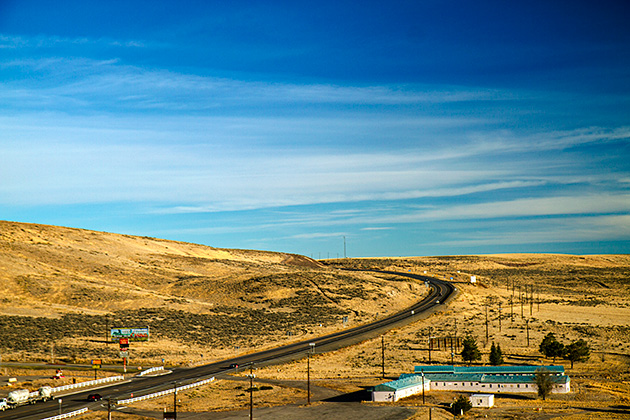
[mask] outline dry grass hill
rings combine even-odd
[[[530,254],[358,259],[317,261],[298,255],[268,252],[224,249],[171,241],[67,228],[0,221],[0,349],[3,361],[45,360],[86,362],[95,357],[104,359],[104,363],[119,363],[117,346],[104,341],[109,326],[151,326],[151,341],[132,344],[131,363],[147,366],[161,363],[185,365],[200,364],[343,328],[341,317],[348,316],[351,324],[365,322],[406,307],[423,297],[425,285],[390,276],[357,271],[346,271],[339,268],[392,270],[426,274],[455,282],[460,294],[439,313],[387,333],[384,338],[387,349],[387,373],[392,377],[412,370],[414,364],[428,362],[427,336],[442,337],[470,335],[476,338],[486,364],[491,343],[500,344],[507,364],[551,364],[538,352],[538,343],[551,331],[564,344],[583,338],[591,347],[590,360],[572,365],[560,359],[571,378],[572,394],[554,396],[543,403],[533,395],[523,397],[499,396],[496,409],[474,412],[468,417],[506,419],[545,419],[628,418],[630,408],[630,255],[581,256]],[[331,353],[315,355],[311,360],[312,378],[319,387],[353,394],[382,381],[380,338]],[[273,391],[258,394],[258,404],[281,405],[304,401],[304,367],[301,361],[258,369],[257,378],[278,382]],[[244,409],[248,403],[240,381],[221,381],[205,390],[186,392],[181,401],[183,411],[208,411]],[[437,418],[451,418],[443,408],[457,396],[453,393],[432,393],[428,398]],[[402,409],[417,410],[413,418],[427,418],[427,409],[416,395],[395,404]],[[139,410],[153,410],[157,419],[170,400],[156,400],[139,405]],[[432,351],[432,362],[451,363],[450,348]],[[153,418],[128,413],[124,418],[134,420]],[[104,413],[93,413],[91,419],[103,419]],[[477,276],[477,284],[470,284],[470,275]],[[14,369],[8,374],[26,375]],[[456,353],[454,363],[462,363]]]
[[[117,356],[114,346],[106,350],[98,343],[106,338],[107,327],[151,326],[152,343],[159,343],[159,349],[176,348],[174,358],[189,359],[188,354],[211,353],[218,356],[237,347],[241,350],[293,339],[313,330],[323,332],[341,327],[341,318],[346,315],[355,323],[373,319],[376,314],[399,309],[419,299],[425,288],[378,276],[330,269],[311,259],[297,255],[257,251],[220,249],[201,245],[60,227],[8,222],[0,222],[0,342],[5,343],[5,358],[47,358],[52,351],[57,358],[88,359],[96,355],[105,358]],[[156,356],[156,349],[149,343],[134,351],[134,360],[139,361]]]

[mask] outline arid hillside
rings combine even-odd
[[[454,282],[459,294],[436,313],[356,345],[333,352],[314,355],[310,360],[311,378],[316,386],[352,396],[385,380],[380,377],[385,355],[388,378],[412,371],[415,364],[425,363],[462,364],[461,349],[438,344],[440,339],[469,336],[476,338],[485,365],[493,342],[501,347],[505,364],[563,364],[571,379],[572,394],[554,395],[544,402],[534,395],[500,396],[492,410],[474,409],[471,418],[587,419],[594,418],[617,419],[627,416],[630,405],[630,255],[597,255],[589,256],[521,254],[323,260],[319,262],[299,255],[226,249],[155,239],[40,225],[0,222],[0,349],[3,361],[49,361],[86,362],[95,357],[120,366],[118,346],[105,340],[110,326],[150,326],[151,341],[131,344],[130,364],[147,366],[166,365],[197,365],[344,328],[342,318],[348,316],[350,325],[370,321],[406,307],[421,299],[426,290],[423,283],[362,270],[384,270],[425,274]],[[258,368],[258,379],[276,383],[256,396],[258,405],[304,404],[304,360]],[[248,400],[237,378],[185,393],[181,402],[182,411],[202,412],[246,409]],[[589,357],[572,365],[568,360],[547,358],[539,352],[539,343],[550,332],[563,344],[585,339],[591,350]],[[427,397],[436,418],[452,418],[445,409],[458,393],[436,392]],[[395,403],[398,408],[417,412],[412,418],[428,417],[421,396],[413,396]],[[157,419],[172,399],[167,397],[139,404],[138,413],[154,412]],[[19,368],[4,368],[5,374],[26,375]],[[149,418],[130,412],[125,419]],[[429,352],[429,336],[438,342]],[[88,418],[105,418],[103,412],[91,414]]]
[[[103,357],[115,357],[115,346],[97,346],[98,339],[104,342],[108,327],[151,326],[152,340],[133,353],[136,360],[155,355],[152,344],[163,350],[171,345],[182,358],[189,352],[197,355],[221,349],[246,349],[293,339],[316,328],[319,333],[343,327],[340,320],[346,315],[351,323],[371,321],[377,314],[400,309],[413,303],[426,291],[424,287],[390,278],[328,268],[313,260],[299,255],[257,251],[221,249],[186,243],[59,227],[0,221],[0,338],[9,357],[38,359],[51,353],[51,345],[58,357],[82,358],[78,344]]]

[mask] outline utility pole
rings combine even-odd
[[[107,418],[108,420],[112,420],[111,411],[111,397],[108,397],[107,402],[108,400],[107,410],[108,408],[108,414]]]
[[[527,319],[526,322],[527,338],[527,346],[528,348],[530,344],[529,327],[529,319]]]
[[[307,405],[310,405],[311,403],[310,381],[310,352],[308,352],[307,355]]]
[[[485,319],[486,337],[486,347],[489,340],[489,334],[488,315],[488,305],[486,302],[485,311]]]
[[[314,350],[316,343],[312,342],[313,343],[309,343],[309,347],[310,347],[307,353],[307,405],[311,404],[310,380],[310,358],[312,353],[314,353]]]
[[[429,359],[428,357],[429,363],[431,363],[431,355],[432,345],[431,334],[432,330],[430,326],[429,328],[428,345],[428,353]]]
[[[499,327],[500,333],[502,330],[502,306],[500,302],[499,303]]]
[[[346,238],[344,234],[343,238],[344,248],[344,259],[347,258],[346,249]]]
[[[422,391],[423,401],[423,405],[425,405],[425,381],[424,372],[422,368],[421,372],[422,378]]]
[[[384,336],[381,336],[382,340],[382,362],[382,377],[384,380],[385,376],[385,355],[384,340]]]
[[[531,317],[533,313],[534,295],[534,289],[532,284],[530,287],[530,317]]]

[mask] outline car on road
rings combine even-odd
[[[229,365],[230,370],[231,369],[235,369],[239,367],[239,365],[235,363],[233,363]]]
[[[0,411],[4,411],[5,409],[9,408],[8,403],[6,398],[0,398]]]
[[[89,394],[87,398],[87,401],[98,401],[102,400],[102,396],[101,395],[97,393],[92,393],[94,394]]]

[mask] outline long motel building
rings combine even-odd
[[[479,366],[469,367],[428,365],[428,366],[414,366],[414,374],[402,374],[399,379],[379,385],[373,388],[372,401],[390,401],[394,402],[401,398],[420,393],[424,391],[455,391],[490,394],[505,393],[532,393],[538,391],[534,380],[537,369],[545,369],[550,373],[554,383],[551,393],[570,393],[570,379],[564,372],[564,366]]]

